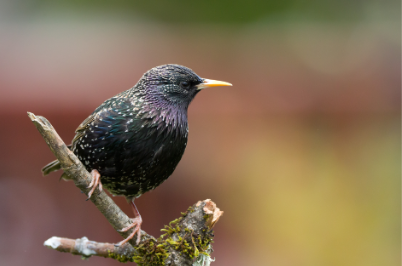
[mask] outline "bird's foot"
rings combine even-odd
[[[92,179],[88,187],[86,188],[91,188],[90,192],[88,194],[88,199],[86,200],[89,200],[94,191],[95,191],[96,187],[100,187],[99,188],[100,193],[103,189],[102,182],[101,184],[100,177],[100,173],[95,169],[94,168],[91,172]]]
[[[132,224],[118,231],[121,232],[125,232],[131,229],[132,228],[134,228],[133,232],[125,239],[122,241],[116,244],[115,245],[115,246],[119,246],[123,245],[133,238],[136,233],[137,235],[137,239],[136,244],[138,245],[140,241],[141,237],[141,231],[142,219],[140,214],[135,204],[134,203],[134,199],[131,200],[131,205],[135,216],[136,217],[130,220],[132,220]]]
[[[115,246],[119,246],[123,245],[133,238],[135,235],[136,233],[137,235],[137,239],[136,244],[138,245],[140,241],[141,237],[141,228],[142,220],[141,216],[137,217],[132,219],[132,224],[120,230],[117,231],[121,232],[125,232],[131,229],[132,228],[134,228],[133,232],[125,239],[122,241],[116,244],[115,245]]]

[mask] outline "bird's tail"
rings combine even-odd
[[[59,161],[58,160],[54,160],[56,161],[53,161],[48,164],[42,168],[42,172],[44,176],[45,176],[54,171],[57,171],[61,169],[61,165]]]

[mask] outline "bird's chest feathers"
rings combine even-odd
[[[121,132],[123,141],[121,148],[127,151],[137,150],[142,151],[141,155],[156,161],[162,160],[173,160],[180,159],[186,147],[188,135],[187,110],[183,110],[175,107],[162,107],[153,105],[146,102],[142,102],[138,99],[132,105],[132,109],[129,108],[120,110],[120,121],[111,126],[117,128],[113,131]]]
[[[169,134],[175,137],[183,137],[187,138],[188,132],[187,111],[187,107],[183,107],[179,105],[169,105],[161,103],[154,103],[149,101],[145,101],[141,99],[135,99],[132,103],[133,109],[136,113],[132,117],[128,117],[128,123],[132,122],[136,119],[142,128],[147,128],[152,131],[155,131],[159,134]],[[130,127],[135,130],[135,126]]]

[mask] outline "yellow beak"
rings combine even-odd
[[[196,86],[198,90],[199,90],[210,87],[223,86],[232,86],[232,84],[227,82],[220,81],[208,79],[204,79],[202,83]]]

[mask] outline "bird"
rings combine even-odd
[[[88,194],[88,200],[97,188],[102,191],[104,186],[111,194],[125,196],[135,213],[130,225],[119,231],[125,232],[134,227],[133,232],[125,239],[118,243],[117,246],[123,245],[137,234],[136,244],[139,244],[141,237],[142,218],[134,202],[136,198],[160,185],[172,174],[182,157],[186,147],[188,138],[188,117],[187,112],[189,105],[197,94],[203,89],[218,86],[232,86],[232,83],[202,78],[190,69],[184,66],[175,64],[168,64],[155,67],[146,72],[133,87],[116,95],[105,101],[88,117],[77,128],[72,143],[68,146],[83,164],[92,177],[91,182],[87,188],[92,188]],[[44,176],[52,172],[61,169],[60,161],[56,160],[41,168]],[[62,177],[67,177],[64,173]]]

